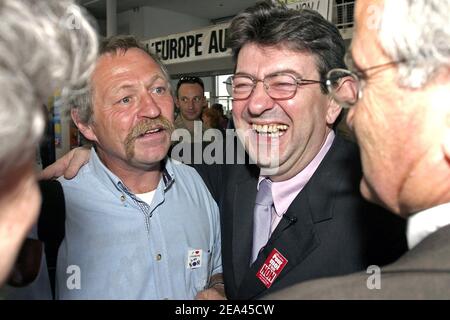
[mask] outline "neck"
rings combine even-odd
[[[115,173],[125,184],[130,191],[136,194],[140,194],[149,192],[155,190],[157,187],[161,177],[161,171],[160,164],[151,169],[146,171],[136,170],[131,170],[123,171],[119,173]]]
[[[152,191],[156,189],[161,177],[161,163],[159,162],[144,166],[134,165],[115,158],[105,156],[105,154],[99,150],[98,151],[99,157],[105,166],[120,179],[121,179],[128,189],[132,192],[136,194],[144,193]]]
[[[194,132],[194,120],[190,120],[186,119],[181,115],[181,117],[186,127],[190,132]]]

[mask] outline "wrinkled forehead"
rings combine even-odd
[[[291,42],[285,42],[275,45],[266,45],[254,43],[249,43],[243,46],[237,57],[235,73],[248,73],[256,77],[258,72],[260,76],[266,76],[272,73],[283,72],[294,73],[298,76],[311,76],[318,73],[318,57],[308,50],[300,50]]]
[[[165,81],[168,81],[165,74],[157,62],[156,62],[146,53],[139,49],[133,48],[126,51],[126,52],[122,50],[115,53],[105,53],[98,58],[94,72],[92,76],[92,87],[106,87],[113,83],[116,84],[125,81],[149,82],[155,79],[161,79]]]
[[[183,96],[191,97],[192,96],[198,96],[202,97],[204,94],[204,92],[200,84],[194,83],[185,83],[181,84],[178,90],[178,96],[182,97]]]

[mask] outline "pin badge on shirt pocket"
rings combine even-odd
[[[194,269],[201,268],[202,266],[202,249],[196,249],[192,250],[188,250],[187,268],[190,269]]]

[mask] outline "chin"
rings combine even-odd
[[[201,119],[199,119],[200,115],[188,115],[184,116],[185,119],[190,121],[194,121],[196,120],[201,121]]]
[[[368,201],[383,207],[397,214],[398,214],[398,209],[397,209],[393,206],[389,205],[387,201],[382,200],[382,195],[378,194],[375,190],[368,182],[365,177],[363,177],[360,184],[360,191],[363,197]]]
[[[147,153],[141,156],[142,161],[150,164],[155,163],[157,163],[163,160],[167,155],[167,150],[161,150],[157,152]]]
[[[170,146],[159,146],[161,147],[152,148],[148,148],[144,150],[138,151],[137,150],[134,156],[134,160],[141,163],[149,164],[149,165],[158,163],[166,157],[168,153],[169,147]]]

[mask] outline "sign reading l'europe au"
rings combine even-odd
[[[231,55],[231,49],[226,47],[226,42],[229,24],[227,23],[185,33],[175,34],[169,36],[143,41],[144,45],[152,52],[157,54],[165,64],[169,64],[187,62],[213,58],[227,57]]]
[[[211,26],[205,28],[184,33],[174,34],[144,41],[143,42],[150,51],[158,55],[166,65],[217,58],[232,57],[231,49],[226,47],[228,34],[228,30],[230,22]],[[333,1],[327,0],[283,0],[287,7],[298,10],[305,9],[310,9],[318,12],[331,22],[331,8]]]

